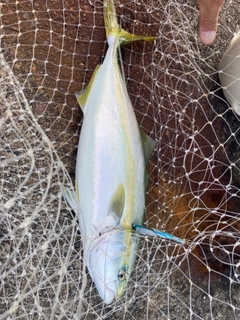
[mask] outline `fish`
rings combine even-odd
[[[117,21],[115,6],[112,0],[106,0],[104,7],[104,17],[108,48],[103,64],[97,66],[87,87],[76,96],[83,113],[83,120],[78,147],[75,181],[75,191],[65,187],[63,191],[65,199],[78,216],[85,261],[90,275],[102,300],[107,304],[112,303],[114,299],[119,300],[125,290],[136,260],[141,235],[159,236],[182,243],[181,239],[160,231],[143,227],[147,179],[146,166],[156,145],[155,141],[144,133],[138,124],[118,61],[118,52],[119,46],[138,40],[154,41],[156,37],[131,34],[121,28]]]
[[[239,30],[231,40],[228,47],[223,56],[221,60],[219,65],[218,72],[219,77],[225,97],[229,104],[238,115],[240,115],[240,32]]]

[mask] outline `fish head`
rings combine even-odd
[[[90,275],[99,293],[99,294],[106,304],[110,304],[114,298],[117,300],[121,297],[126,287],[135,262],[140,238],[131,231],[123,229],[112,229],[97,237],[91,244],[86,254],[87,264]]]

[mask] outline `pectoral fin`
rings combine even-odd
[[[162,238],[172,240],[181,243],[185,243],[184,240],[181,239],[165,232],[160,231],[155,229],[147,228],[140,225],[135,224],[132,226],[134,230],[135,231],[139,234],[143,235],[147,236],[146,235],[154,237],[158,236]]]
[[[104,230],[106,228],[114,228],[118,226],[120,221],[119,216],[114,212],[110,212],[107,216],[106,220],[105,220],[103,225],[101,226],[101,230]]]
[[[112,214],[113,213],[114,213],[121,219],[125,203],[125,193],[124,186],[121,182],[115,191],[111,199],[109,208],[108,212]]]
[[[147,164],[156,145],[156,142],[150,137],[140,128],[141,137],[143,145],[145,161],[146,165]]]
[[[62,189],[63,195],[65,199],[69,205],[75,212],[76,213],[78,213],[78,201],[77,196],[75,191],[71,190],[70,189],[63,186]]]
[[[85,112],[85,110],[86,102],[90,93],[92,86],[94,82],[94,80],[98,72],[100,65],[98,65],[95,69],[93,74],[89,83],[85,89],[79,92],[76,92],[76,96],[79,104],[83,112]]]

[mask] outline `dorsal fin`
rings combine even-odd
[[[156,142],[143,131],[144,130],[140,128],[141,137],[143,145],[144,155],[145,159],[145,163],[147,164],[156,145]]]
[[[99,63],[95,69],[90,81],[86,88],[81,91],[77,92],[76,91],[76,96],[79,104],[83,112],[85,112],[85,108],[86,102],[87,100],[96,76],[99,69],[101,65]]]

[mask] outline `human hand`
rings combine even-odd
[[[216,35],[218,19],[219,13],[224,0],[198,0],[200,12],[199,21],[199,34],[201,41],[205,44],[211,44],[214,40]]]

